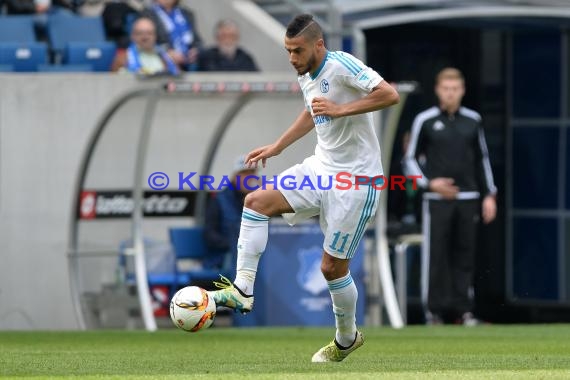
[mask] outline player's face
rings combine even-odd
[[[435,90],[441,106],[445,109],[453,108],[457,108],[460,104],[465,92],[464,84],[461,79],[442,79],[437,85]]]
[[[304,36],[291,38],[285,37],[285,48],[289,55],[289,61],[300,76],[313,71],[317,68],[317,51],[319,44],[323,40],[313,41],[307,41]]]

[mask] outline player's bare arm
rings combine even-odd
[[[323,97],[318,97],[314,98],[311,105],[314,115],[320,115],[329,116],[335,118],[365,113],[375,111],[389,107],[399,102],[399,94],[388,82],[382,81],[378,86],[374,87],[370,93],[362,98],[352,102],[344,104],[337,104]]]
[[[264,168],[268,158],[278,155],[290,145],[305,135],[314,128],[314,123],[310,113],[304,109],[293,123],[283,134],[277,141],[272,144],[260,147],[253,150],[246,156],[245,161],[247,163],[252,167],[257,167],[259,159],[261,161]]]

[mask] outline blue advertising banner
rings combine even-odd
[[[234,324],[240,326],[262,325],[281,326],[334,326],[334,318],[331,299],[326,282],[321,272],[320,268],[323,251],[323,236],[318,223],[301,224],[293,227],[281,224],[269,223],[269,239],[267,248],[261,259],[255,286],[255,303],[253,312],[246,316],[236,315]],[[359,293],[357,308],[357,324],[364,324],[365,305],[364,270],[363,266],[364,258],[363,244],[361,243],[351,263],[351,273]]]

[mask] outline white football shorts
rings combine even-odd
[[[323,249],[332,256],[343,259],[350,259],[354,254],[369,222],[376,213],[380,195],[380,191],[369,185],[351,186],[349,190],[347,183],[336,183],[334,175],[324,174],[320,169],[320,164],[315,156],[310,156],[300,164],[295,165],[278,175],[278,188],[284,196],[293,209],[294,213],[283,214],[284,219],[291,225],[319,214],[320,227],[324,234]],[[337,185],[345,189],[338,189]]]

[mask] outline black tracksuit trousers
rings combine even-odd
[[[473,305],[472,287],[474,278],[476,243],[477,233],[480,215],[480,200],[475,198],[470,200],[429,200],[430,225],[429,238],[430,243],[429,256],[429,270],[428,307],[429,311],[440,316],[452,313],[457,317],[468,311],[472,311]]]

